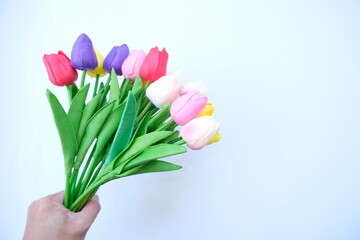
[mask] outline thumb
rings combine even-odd
[[[89,226],[93,223],[99,212],[101,208],[98,195],[95,195],[91,201],[85,205],[85,207],[78,213],[78,217],[83,218],[83,221],[87,223],[88,227]]]

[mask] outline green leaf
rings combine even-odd
[[[169,104],[165,106],[152,117],[149,124],[149,131],[153,131],[161,125],[164,121],[170,117],[170,104]]]
[[[146,134],[147,132],[148,126],[150,119],[151,113],[149,112],[148,111],[137,126],[137,131],[135,137],[139,137]]]
[[[124,111],[126,102],[124,102],[118,106],[110,115],[104,124],[104,125],[100,131],[99,134],[97,141],[96,148],[94,155],[94,158],[97,159],[99,155],[102,151],[106,144],[115,133],[121,119],[123,112]]]
[[[114,104],[114,102],[112,102],[107,104],[102,108],[90,119],[88,125],[87,123],[85,134],[81,142],[76,160],[74,166],[75,169],[79,169],[90,146],[93,142],[94,141],[103,125],[110,114],[113,108]]]
[[[78,142],[81,142],[81,138],[82,139],[85,132],[86,127],[90,118],[91,118],[98,108],[99,102],[104,91],[102,89],[93,99],[89,101],[89,102],[85,107],[83,111],[83,112],[80,123],[78,134],[77,136]]]
[[[114,107],[117,107],[119,102],[119,97],[120,93],[119,88],[119,83],[114,69],[112,69],[111,72],[110,79],[111,77],[110,93],[109,102],[116,101]]]
[[[137,166],[154,159],[162,158],[179,154],[187,152],[187,148],[183,146],[179,145],[169,144],[157,144],[159,145],[152,146],[146,149],[142,152],[136,157],[127,163],[123,170],[124,171],[126,171]]]
[[[99,86],[99,93],[103,88],[104,90],[104,83],[102,81]]]
[[[158,132],[153,132],[136,138],[129,148],[124,152],[117,156],[115,160],[112,162],[115,167],[126,161],[130,159],[141,152],[148,147],[171,135],[173,133],[169,131],[156,131]]]
[[[79,129],[80,123],[82,116],[85,104],[86,99],[90,85],[91,84],[87,84],[76,94],[72,101],[68,112],[68,116],[74,128],[75,132],[76,136],[77,134]]]
[[[70,85],[69,86],[71,93],[72,98],[74,98],[74,97],[78,92],[79,90],[76,84],[74,83]]]
[[[48,89],[46,93],[51,108],[60,139],[62,147],[64,158],[65,171],[66,175],[70,174],[74,163],[74,159],[76,155],[77,145],[78,145],[74,129],[67,115],[62,106],[55,95]]]
[[[119,101],[120,103],[123,102],[124,99],[126,98],[128,91],[130,81],[131,80],[127,78],[125,79],[124,80],[120,88],[120,96]]]
[[[137,76],[134,82],[134,84],[132,88],[132,92],[133,92],[135,98],[137,99],[141,92],[142,88],[142,78],[139,76]]]
[[[129,170],[129,172],[125,172],[120,176],[122,177],[134,175],[142,174],[146,173],[159,172],[171,171],[178,170],[182,168],[183,167],[169,162],[157,160],[153,160],[148,162],[143,165],[136,171],[131,172],[132,169]]]
[[[133,132],[134,124],[136,116],[136,101],[131,91],[129,91],[124,112],[123,112],[121,120],[119,124],[118,129],[114,138],[113,142],[111,146],[110,152],[106,160],[105,161],[103,166],[105,167],[121,152],[126,148],[130,141]]]
[[[168,143],[173,140],[179,137],[179,131],[174,131],[173,134],[166,138],[162,140],[161,139],[161,143]]]

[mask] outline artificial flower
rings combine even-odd
[[[196,118],[192,120],[186,124],[181,128],[180,134],[182,138],[186,141],[188,147],[194,150],[198,150],[204,147],[209,144],[216,134],[220,129],[220,124],[211,116],[204,116],[202,117]]]
[[[150,82],[154,82],[166,74],[168,57],[168,53],[166,52],[165,48],[161,51],[158,50],[158,47],[155,47],[150,50],[143,63],[140,69],[140,73],[139,73],[143,80],[149,81]]]
[[[98,65],[98,61],[93,46],[91,39],[85,34],[83,33],[78,37],[73,46],[71,54],[71,65],[77,69],[87,71],[95,69]]]
[[[144,51],[142,50],[132,50],[130,54],[125,60],[122,65],[122,71],[123,75],[125,78],[129,78],[133,80],[139,75],[140,69],[145,59],[146,55]]]
[[[205,107],[207,103],[208,99],[197,91],[193,91],[183,95],[176,99],[175,100],[172,104],[170,110],[171,115],[174,121],[180,125],[184,125],[199,115]]]
[[[179,92],[181,86],[178,79],[175,76],[171,75],[165,75],[149,86],[146,91],[146,95],[149,99],[156,107],[161,108],[168,104],[171,104],[175,99],[178,96]]]
[[[125,44],[124,44],[120,46],[114,46],[107,56],[106,56],[104,60],[103,67],[106,72],[111,73],[111,70],[114,69],[117,75],[122,75],[122,67],[123,63],[128,56],[129,54],[129,49],[127,45]]]
[[[59,51],[58,54],[48,54],[50,55],[45,54],[43,57],[43,61],[47,70],[49,78],[52,83],[57,86],[63,86],[70,85],[76,81],[78,76],[76,69],[72,67],[70,59],[61,51]]]

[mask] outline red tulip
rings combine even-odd
[[[49,78],[52,83],[57,86],[63,86],[70,85],[76,81],[78,76],[76,69],[71,65],[71,60],[61,51],[59,51],[58,54],[49,54],[48,56],[46,53],[43,57],[43,61],[47,70]]]
[[[141,67],[139,75],[141,76],[143,80],[146,80],[150,82],[154,82],[161,77],[165,75],[166,75],[167,64],[168,58],[168,54],[165,49],[165,48],[161,51],[158,50],[158,47],[155,47],[150,50],[143,63]]]

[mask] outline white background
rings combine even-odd
[[[131,240],[194,239],[294,240],[298,239],[351,240],[360,238],[360,127],[359,97],[360,83],[360,7],[358,1],[238,1],[234,0],[208,1],[185,0],[181,1],[152,0],[130,1],[20,1],[0,0],[0,11],[1,147],[0,172],[0,239],[20,239],[25,225],[27,206],[34,200],[63,189],[64,181],[61,148],[44,89],[51,88],[66,106],[66,90],[51,85],[42,62],[42,54],[55,52],[60,49],[69,54],[73,43],[80,33],[87,33],[101,52],[106,55],[114,45],[128,44],[131,49],[143,49],[147,52],[152,46],[166,47],[169,53],[169,72],[182,67],[188,80],[204,80],[210,90],[209,97],[216,109],[215,117],[222,123],[223,140],[201,151],[192,151],[179,157],[173,157],[171,161],[184,166],[182,170],[175,172],[137,176],[112,182],[102,187],[99,192],[102,209],[86,239],[93,240],[106,238]]]

